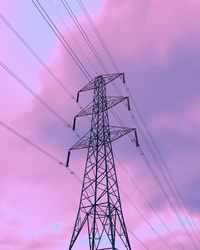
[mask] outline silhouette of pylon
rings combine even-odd
[[[73,129],[75,130],[76,118],[81,116],[92,115],[90,131],[77,142],[68,152],[67,167],[68,165],[71,150],[86,148],[88,148],[86,164],[83,181],[79,208],[75,224],[70,243],[69,249],[72,249],[82,229],[86,226],[88,231],[89,245],[89,250],[97,250],[110,249],[114,250],[131,249],[130,243],[123,215],[116,172],[112,146],[112,141],[113,141],[132,131],[135,131],[136,145],[137,147],[138,145],[136,129],[110,126],[109,121],[108,110],[123,101],[127,102],[128,109],[130,109],[129,101],[128,97],[107,97],[106,92],[106,85],[119,77],[124,80],[124,74],[111,74],[98,76],[78,92],[77,97],[78,102],[80,92],[91,90],[94,90],[93,101],[76,115],[74,119]]]

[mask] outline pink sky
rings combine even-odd
[[[198,0],[149,1],[139,0],[112,0],[104,1],[96,7],[86,2],[89,12],[95,11],[94,20],[121,71],[125,72],[127,82],[148,126],[187,205],[190,219],[194,222],[196,228],[200,233],[200,200],[198,192],[200,188],[200,160],[199,156],[200,142],[199,130],[200,120],[199,116],[200,108],[199,94],[200,90],[200,59],[200,21],[199,12],[200,4]],[[56,250],[67,249],[71,235],[79,203],[81,185],[63,168],[15,137],[0,127],[1,142],[0,147],[1,152],[0,213],[0,250]],[[66,160],[67,151],[77,140],[73,132],[64,125],[35,100],[0,68],[0,73],[2,97],[0,99],[1,115],[0,119],[8,124],[63,161]],[[16,18],[16,26],[57,76],[74,95],[88,82],[39,17],[31,4],[23,3],[20,10],[15,13],[4,4],[1,12],[14,24]],[[75,103],[56,83],[12,34],[6,31],[6,26],[0,22],[0,30],[5,34],[1,47],[1,60],[8,64],[35,91],[71,124],[79,109]],[[180,225],[132,143],[126,137],[114,143],[113,149],[132,179],[136,182],[156,211],[166,223],[174,236],[181,244],[184,249],[191,250],[195,248]],[[171,249],[180,249],[169,232],[165,229],[131,181],[116,162],[120,187],[125,191],[134,204],[168,244]],[[121,194],[125,219],[129,228],[152,250],[168,249],[145,222],[127,199]],[[114,71],[100,45],[82,14],[73,6],[80,18],[81,22],[110,71]],[[82,177],[85,163],[86,150],[72,152],[70,167]],[[73,33],[99,74],[103,73],[94,57],[88,49],[77,30],[69,23]],[[62,27],[63,33],[85,64],[92,76],[96,75],[67,31]],[[117,109],[126,125],[132,127],[136,126],[121,106]],[[77,122],[77,128],[83,135],[88,129],[87,119],[81,118]],[[87,250],[87,237],[83,234],[74,249]],[[133,249],[139,250],[146,249],[130,234],[130,238]],[[188,224],[185,220],[183,207],[175,206],[189,231],[193,235]],[[81,104],[85,105],[92,96],[84,92],[81,96]],[[151,158],[152,164],[162,183],[166,186]],[[122,84],[117,83],[123,94],[127,95]],[[139,137],[142,146],[149,157],[140,135]],[[200,242],[194,237],[197,246],[200,247]],[[29,24],[34,28],[34,32],[30,32]],[[113,126],[118,124],[111,118]],[[24,14],[25,9],[30,15]]]

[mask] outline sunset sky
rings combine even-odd
[[[200,249],[200,180],[200,63],[200,0],[82,0],[120,70],[125,73],[127,85],[135,102],[131,102],[131,113],[121,105],[115,109],[120,118],[127,127],[137,128],[140,145],[155,173],[175,208],[176,214],[163,194],[136,147],[127,135],[113,144],[114,152],[124,215],[132,248],[136,250],[148,249],[152,250],[177,249]],[[78,208],[81,189],[81,185],[68,170],[15,136],[0,125],[0,158],[1,162],[0,173],[1,178],[0,185],[0,250],[63,250],[68,248]],[[72,126],[74,116],[81,110],[73,99],[79,89],[89,82],[39,13],[31,0],[9,0],[0,2],[0,62],[7,66],[51,107]],[[5,123],[63,162],[66,161],[68,149],[78,141],[75,133],[50,112],[0,66],[0,121]],[[90,75],[94,77],[104,73],[99,64],[66,11],[60,0],[39,0],[57,26]],[[116,72],[76,0],[68,2],[102,60],[111,74]],[[87,150],[72,151],[70,162],[70,167],[82,180],[83,176]],[[66,92],[8,27],[3,20],[2,16],[8,21],[35,53],[65,86]],[[181,202],[177,202],[176,197],[169,189],[161,173],[160,168],[171,175],[181,197]],[[89,120],[81,117],[77,121],[77,132],[83,136],[90,128]],[[87,234],[83,231],[74,249],[85,250],[89,248]],[[161,160],[137,112],[136,104],[139,109],[163,160]],[[92,100],[92,93],[81,93],[80,103],[83,107]],[[137,119],[155,157],[151,155],[132,114]],[[123,96],[128,96],[125,86],[119,80],[115,82]],[[109,95],[118,96],[115,89],[111,84],[108,88]],[[120,126],[110,111],[110,124]]]

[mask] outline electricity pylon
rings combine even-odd
[[[73,129],[75,129],[76,119],[78,117],[89,115],[92,115],[90,131],[77,142],[68,152],[67,167],[69,163],[70,151],[77,149],[88,148],[86,164],[82,188],[79,208],[69,248],[71,250],[74,246],[75,242],[84,226],[87,226],[89,241],[89,250],[99,250],[108,249],[112,250],[125,249],[131,250],[131,247],[123,215],[115,166],[112,147],[112,141],[117,139],[132,131],[135,131],[135,137],[136,147],[138,144],[136,130],[131,128],[109,126],[109,121],[108,110],[123,101],[127,102],[128,109],[130,109],[129,101],[128,97],[107,97],[106,92],[106,85],[119,77],[125,81],[123,72],[119,74],[114,74],[102,75],[95,78],[77,93],[77,102],[78,102],[80,92],[91,90],[94,90],[93,101],[82,110],[74,117]]]

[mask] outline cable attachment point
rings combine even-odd
[[[128,110],[130,111],[131,110],[129,97],[127,97],[127,102]]]
[[[66,165],[66,167],[69,167],[70,154],[71,153],[69,149],[68,153]]]
[[[127,83],[126,82],[125,79],[125,75],[124,72],[122,76],[123,84]]]
[[[73,130],[75,130],[76,122],[76,116],[74,117],[73,126]]]
[[[76,101],[78,104],[79,100],[80,90],[79,92],[78,90],[77,95]]]
[[[135,128],[134,132],[135,138],[136,147],[139,147],[139,143],[138,139],[137,130]]]

